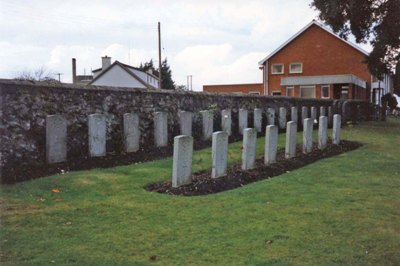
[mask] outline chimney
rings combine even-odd
[[[76,59],[74,58],[72,58],[72,83],[75,84],[76,82]]]
[[[111,65],[111,57],[108,57],[107,55],[103,57],[102,58],[102,71],[103,71]]]

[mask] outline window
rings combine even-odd
[[[272,64],[271,69],[271,73],[274,74],[283,74],[284,72],[284,65],[282,64]]]
[[[293,97],[294,95],[294,87],[290,86],[292,87],[286,87],[286,96],[288,96]]]
[[[302,73],[302,63],[291,63],[290,66],[289,72],[292,73]]]
[[[261,94],[257,91],[249,91],[249,93],[247,94],[254,95],[259,95]]]
[[[300,89],[300,96],[303,98],[315,98],[315,86],[301,86]]]
[[[327,98],[331,97],[329,95],[329,85],[322,85],[321,88],[321,98]]]
[[[340,99],[348,99],[349,87],[347,86],[342,86],[341,90],[341,94]]]
[[[272,96],[281,96],[281,91],[272,91]]]

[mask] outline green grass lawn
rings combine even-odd
[[[66,173],[14,185],[2,185],[1,192],[0,265],[9,265],[192,265],[333,265],[337,264],[356,265],[400,265],[400,120],[390,119],[386,122],[367,122],[345,128],[342,133],[344,139],[361,141],[365,145],[358,150],[323,160],[280,176],[255,183],[233,190],[211,195],[192,197],[174,196],[147,192],[142,188],[149,183],[171,179],[172,158],[140,164],[104,169]],[[210,168],[211,149],[195,151],[193,162],[195,171]],[[240,161],[240,142],[229,145],[229,160],[230,164]],[[259,138],[258,153],[262,155],[264,142]],[[284,147],[284,135],[280,135],[280,147]],[[59,193],[51,192],[58,187]]]

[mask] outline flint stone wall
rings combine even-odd
[[[67,160],[74,159],[90,160],[88,153],[88,115],[96,113],[104,114],[106,118],[107,130],[106,134],[107,156],[119,155],[124,154],[123,125],[123,114],[128,113],[137,113],[139,117],[140,139],[140,150],[154,148],[153,125],[154,112],[163,111],[168,113],[168,143],[171,147],[174,136],[180,135],[180,129],[178,112],[181,110],[193,112],[193,136],[195,142],[202,139],[202,127],[201,110],[212,110],[214,117],[214,131],[221,131],[221,110],[230,109],[232,113],[232,135],[239,137],[238,112],[240,108],[246,108],[251,116],[254,108],[261,108],[263,113],[263,132],[265,129],[267,108],[273,108],[277,114],[280,107],[284,107],[289,110],[292,106],[296,106],[300,111],[302,106],[331,106],[335,101],[317,99],[306,99],[287,97],[271,97],[250,95],[217,94],[198,92],[168,91],[92,86],[62,85],[51,85],[26,81],[0,80],[1,119],[0,126],[1,155],[0,164],[2,170],[11,169],[20,165],[46,166],[46,142],[45,138],[46,128],[46,115],[62,114],[67,120]],[[360,115],[367,117],[368,104],[360,102],[353,106],[351,101],[344,110],[362,110],[367,112]],[[334,107],[335,114],[343,111],[342,102],[336,101]],[[345,116],[351,118],[357,117],[351,113]],[[2,182],[8,178],[2,174]],[[216,104],[217,109],[211,108],[212,104]],[[357,109],[357,104],[364,107]]]

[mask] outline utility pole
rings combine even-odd
[[[161,69],[162,65],[161,60],[161,29],[160,22],[158,22],[158,42],[159,58],[159,89],[161,89],[162,73]]]

